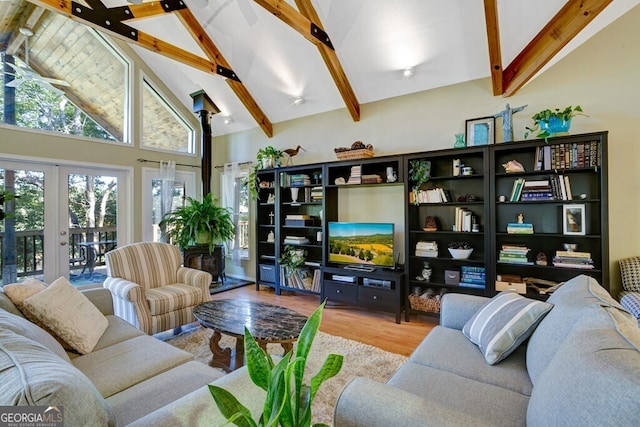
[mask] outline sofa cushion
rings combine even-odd
[[[545,302],[525,298],[513,291],[504,291],[487,301],[463,327],[463,334],[479,347],[487,363],[494,364],[504,359],[516,349],[524,340],[528,338],[541,320],[551,310],[552,305]]]
[[[147,335],[142,335],[72,359],[73,365],[82,371],[92,382],[104,397],[108,397],[123,390],[188,361],[193,359],[193,355]]]
[[[624,290],[634,292],[640,292],[640,256],[636,256],[620,260],[619,264],[621,276],[622,286]]]
[[[527,348],[527,368],[534,387],[536,386],[536,379],[553,358],[561,344],[571,331],[573,327],[584,314],[584,310],[590,306],[610,306],[621,307],[594,278],[584,275],[580,275],[568,281],[553,293],[547,301],[554,304],[554,309],[548,313],[530,337]]]
[[[504,426],[525,426],[527,407],[529,397],[498,386],[477,381],[455,374],[410,362],[406,362],[392,377],[387,384],[393,387],[409,392],[443,407],[477,419],[481,425]],[[429,413],[423,415],[428,419]]]
[[[527,372],[525,358],[526,352],[526,346],[521,346],[517,349],[507,358],[500,363],[493,365],[487,364],[483,356],[477,349],[476,345],[472,343],[464,336],[460,330],[436,326],[412,353],[409,360],[415,363],[446,371],[467,378],[505,388],[529,396],[531,393],[532,385]]]
[[[54,354],[66,361],[69,362],[70,360],[62,345],[49,333],[35,324],[24,318],[10,313],[4,310],[0,310],[0,325],[5,328],[25,337],[33,340],[44,346]]]
[[[187,307],[192,307],[202,302],[203,298],[201,289],[194,286],[176,283],[170,285],[148,289],[144,293],[149,304],[150,312],[152,316],[160,315],[172,312]]]
[[[638,425],[640,410],[640,330],[632,316],[618,308],[590,306],[583,313],[546,368],[540,375],[534,387],[527,415],[527,426],[567,425],[586,426],[625,426]]]
[[[633,292],[621,291],[619,297],[620,295],[620,304],[630,313],[637,319],[640,319],[640,292]]]
[[[37,319],[24,309],[24,300],[46,289],[47,284],[33,279],[26,279],[24,282],[8,284],[3,286],[4,292],[20,311],[28,318],[33,321],[37,322]]]
[[[108,322],[104,315],[80,292],[69,283],[65,278],[61,277],[55,281],[44,290],[28,298],[23,301],[25,309],[39,320],[76,351],[83,354],[90,353],[108,326]]]
[[[40,344],[6,329],[0,327],[0,405],[15,406],[38,405],[49,406],[63,406],[65,426],[85,426],[90,425],[113,426],[115,423],[108,406],[91,382],[78,370]]]

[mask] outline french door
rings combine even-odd
[[[61,276],[68,278],[75,286],[100,285],[104,279],[104,253],[120,244],[129,243],[130,235],[127,201],[127,194],[130,179],[128,170],[107,168],[49,164],[36,162],[4,160],[0,159],[0,189],[9,190],[18,196],[14,201],[11,218],[0,221],[0,241],[2,257],[2,283],[21,281],[28,277],[32,277],[50,282]]]

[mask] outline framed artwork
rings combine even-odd
[[[466,128],[465,139],[467,142],[467,146],[475,146],[491,144],[495,143],[495,119],[492,115],[491,117],[485,117],[467,120],[466,121]]]
[[[563,234],[568,235],[585,235],[586,231],[585,204],[572,204],[570,205],[563,205]]]

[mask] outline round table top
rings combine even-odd
[[[230,335],[240,336],[244,335],[244,326],[248,328],[254,339],[262,341],[284,341],[297,339],[308,317],[290,309],[265,303],[246,300],[221,299],[205,302],[193,308],[193,316],[204,326]]]

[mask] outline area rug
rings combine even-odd
[[[334,407],[339,393],[348,382],[355,377],[366,377],[381,382],[386,382],[401,365],[408,359],[404,356],[384,351],[376,347],[340,337],[330,335],[319,331],[314,340],[306,366],[305,376],[307,385],[309,378],[318,372],[328,354],[332,353],[344,355],[344,361],[343,366],[339,374],[323,383],[314,399],[313,408],[313,421],[332,425]],[[193,354],[195,359],[208,364],[211,358],[211,352],[208,345],[212,333],[210,329],[198,327],[193,330],[183,333],[166,342]],[[235,347],[235,339],[223,335],[220,345],[224,347]],[[269,344],[266,349],[272,354],[282,354],[282,349],[279,345]]]
[[[255,282],[229,276],[226,276],[224,281],[224,285],[221,281],[215,283],[210,286],[210,293],[211,295],[233,289],[249,285]]]

